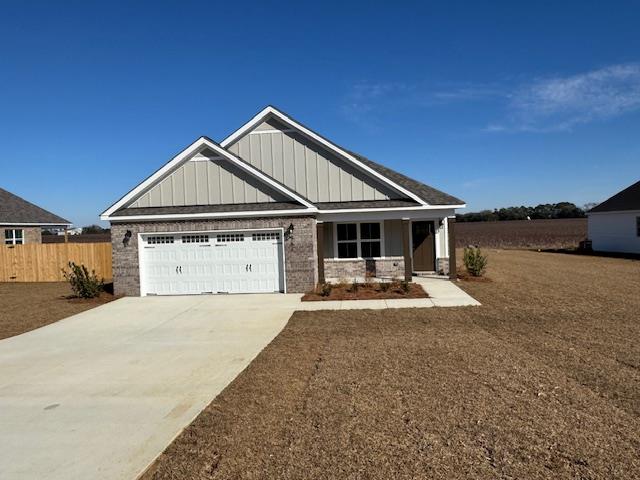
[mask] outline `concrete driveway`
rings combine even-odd
[[[124,298],[26,334],[0,341],[0,479],[134,479],[172,440],[218,393],[224,389],[281,330],[299,302],[300,295],[239,295],[219,296]]]

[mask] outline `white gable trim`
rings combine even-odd
[[[192,155],[196,153],[201,149],[208,148],[212,150],[270,186],[307,207],[307,211],[316,211],[315,206],[299,195],[285,187],[269,177],[259,170],[243,161],[211,140],[205,137],[201,137],[177,155],[170,161],[111,206],[99,216],[103,220],[110,220],[113,213],[132,201],[155,184],[171,171],[184,162]]]
[[[283,210],[240,211],[200,213],[187,213],[140,215],[141,214],[117,216],[106,218],[112,222],[125,221],[147,221],[170,220],[187,220],[217,218],[257,217],[261,218],[272,216],[294,216],[309,215],[316,212],[309,209],[285,209]]]
[[[226,148],[261,122],[268,115],[273,115],[283,122],[289,125],[326,148],[353,163],[360,169],[372,176],[378,179],[422,205],[429,205],[425,201],[405,188],[399,185],[383,175],[367,166],[352,155],[331,142],[305,127],[289,117],[285,114],[272,106],[267,106],[250,120],[245,124],[226,138],[220,144],[221,147]]]

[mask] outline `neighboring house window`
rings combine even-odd
[[[381,256],[381,224],[377,222],[369,223],[341,223],[337,224],[337,258],[375,258]]]
[[[24,244],[24,231],[21,229],[5,229],[5,245],[15,245]]]
[[[640,237],[640,217],[636,217],[636,228],[637,232],[636,232],[638,237]]]

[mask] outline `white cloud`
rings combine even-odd
[[[431,87],[425,84],[410,84],[397,82],[361,83],[354,85],[343,104],[343,112],[348,118],[366,128],[375,129],[381,116],[393,110],[411,108],[426,108],[454,103],[477,102],[493,102],[495,107],[484,111],[494,111],[496,118],[481,130],[492,133],[521,132],[549,132],[570,130],[579,125],[609,119],[640,109],[640,63],[613,65],[575,75],[540,78],[527,82],[495,84],[464,84],[445,89]]]
[[[611,118],[640,109],[640,64],[621,64],[607,67],[571,76],[540,79],[517,87],[508,95],[508,121],[490,126],[484,130],[491,131],[530,131],[539,132],[569,130],[578,125]]]

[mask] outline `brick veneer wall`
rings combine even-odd
[[[314,217],[266,217],[262,218],[218,219],[195,221],[139,222],[111,223],[111,233],[113,253],[113,267],[114,289],[116,295],[139,296],[140,292],[138,245],[138,233],[197,231],[228,230],[242,230],[272,228],[286,228],[291,224],[295,225],[292,238],[284,241],[286,280],[287,291],[291,293],[300,293],[312,290],[317,282],[317,248],[315,221]],[[127,246],[122,242],[128,229],[132,232],[131,238]]]
[[[437,258],[436,261],[436,269],[437,273],[447,275],[449,274],[449,258],[447,257],[443,257],[441,258]]]
[[[23,230],[24,242],[25,244],[42,243],[42,231],[40,227],[9,226],[2,226],[0,230],[0,240],[4,245],[5,234],[5,230],[12,230],[14,229]]]
[[[370,276],[381,278],[404,278],[404,261],[403,257],[387,257],[389,258],[372,260],[360,259],[349,260],[343,259],[334,259],[324,258],[325,274],[325,278],[332,279],[340,279],[351,280],[355,278],[360,279]]]

